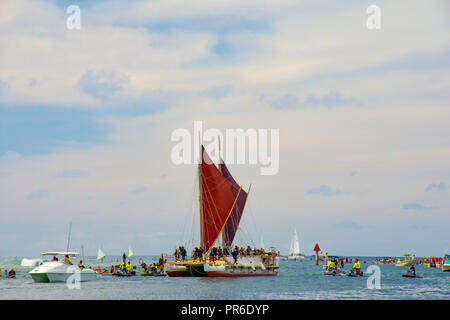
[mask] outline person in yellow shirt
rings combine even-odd
[[[69,257],[67,254],[64,259],[64,262],[67,264],[71,264],[72,266],[72,262],[71,262]]]
[[[358,275],[362,276],[361,268],[360,264],[359,259],[355,259],[355,262],[352,268],[353,269],[355,269]]]
[[[337,272],[337,267],[335,261],[334,257],[333,259],[332,257],[328,263],[327,268],[327,272]]]
[[[132,269],[132,266],[129,260],[127,265],[126,263],[126,269],[128,273],[131,273]]]

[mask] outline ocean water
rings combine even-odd
[[[277,277],[222,278],[203,278],[185,277],[181,278],[159,277],[114,277],[100,274],[97,281],[81,283],[80,289],[69,289],[65,283],[34,283],[28,273],[32,268],[21,266],[21,258],[0,258],[0,266],[1,270],[15,268],[17,273],[17,279],[0,278],[0,300],[32,299],[47,300],[71,299],[118,300],[124,299],[131,300],[227,300],[231,299],[244,300],[260,300],[318,299],[322,300],[361,299],[375,300],[380,299],[428,299],[435,300],[450,299],[450,272],[444,272],[440,269],[417,265],[416,272],[424,278],[405,278],[401,276],[408,268],[389,265],[368,263],[376,258],[361,257],[362,269],[365,273],[365,277],[331,276],[323,276],[323,269],[308,258],[301,261],[280,261],[280,270]],[[380,289],[368,289],[367,282],[370,275],[365,272],[370,265],[377,265],[381,270]],[[138,265],[140,260],[150,263],[158,257],[143,256],[133,258],[132,263]],[[102,265],[106,267],[119,263],[120,257],[107,258]],[[85,266],[98,266],[95,257],[85,260]],[[343,270],[349,271],[352,265],[348,264]]]

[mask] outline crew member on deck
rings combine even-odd
[[[72,266],[72,262],[71,262],[69,257],[67,254],[64,259],[64,262],[67,264],[71,264]]]

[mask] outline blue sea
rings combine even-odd
[[[296,299],[343,300],[363,299],[367,300],[406,299],[450,300],[450,272],[444,272],[440,269],[417,265],[416,272],[424,278],[405,278],[401,276],[408,268],[374,263],[375,257],[361,257],[362,269],[365,273],[364,277],[332,276],[325,276],[321,266],[316,266],[314,261],[307,258],[301,261],[280,261],[279,275],[275,277],[227,278],[203,278],[185,277],[181,278],[159,277],[145,277],[139,276],[122,278],[99,274],[97,281],[81,283],[80,289],[69,289],[65,283],[34,283],[28,273],[33,268],[21,266],[22,258],[0,258],[0,266],[1,270],[15,268],[17,273],[17,279],[0,278],[0,300],[30,299],[49,300],[82,300],[86,299],[93,300],[247,300],[283,300]],[[380,267],[380,289],[369,289],[367,283],[370,276],[367,271],[368,267],[374,265]],[[151,262],[157,260],[156,256],[133,257],[132,264],[139,265],[140,261]],[[102,266],[107,267],[119,263],[121,257],[107,257]],[[99,266],[94,256],[85,260],[84,266]],[[349,271],[352,265],[348,264],[343,270]]]

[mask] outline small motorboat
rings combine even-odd
[[[29,272],[30,275],[35,282],[66,282],[71,276],[75,274],[79,274],[79,281],[82,282],[96,280],[96,273],[94,270],[86,268],[80,268],[76,265],[71,264],[63,261],[59,261],[57,257],[60,256],[64,256],[75,257],[80,254],[76,252],[45,252],[40,255],[47,256],[53,256],[52,261],[46,261]]]
[[[447,272],[449,272],[450,270],[450,254],[446,254],[444,257],[444,261],[441,268],[442,268],[442,271]]]
[[[409,254],[404,254],[403,256],[405,257],[404,260],[401,260],[400,257],[396,263],[395,261],[395,266],[400,266],[398,267],[406,266],[410,265],[413,260],[414,259],[410,259],[411,255]]]

